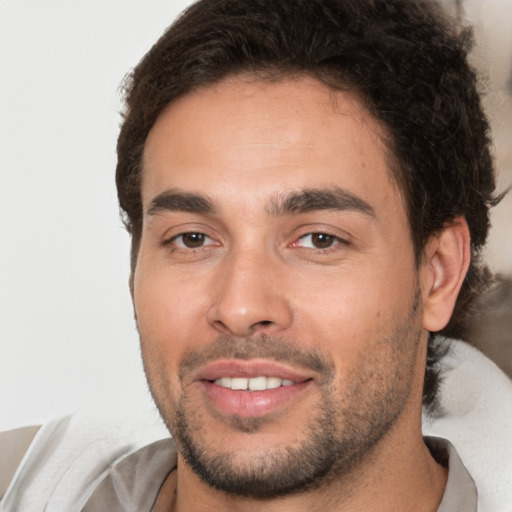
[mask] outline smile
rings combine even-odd
[[[291,406],[314,385],[314,375],[309,371],[302,370],[270,361],[254,359],[245,361],[224,359],[213,362],[198,370],[193,376],[193,381],[199,384],[206,402],[212,409],[224,416],[236,416],[244,418],[265,416]]]
[[[258,377],[247,378],[241,377],[222,377],[214,380],[214,384],[228,389],[235,390],[264,391],[276,388],[294,386],[295,381],[288,379],[284,379],[277,377],[256,376]]]

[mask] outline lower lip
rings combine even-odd
[[[227,415],[234,415],[245,418],[264,416],[271,413],[288,404],[310,387],[313,381],[309,380],[288,386],[282,386],[278,388],[261,391],[248,391],[234,390],[217,385],[209,381],[200,381],[208,397],[220,412]]]

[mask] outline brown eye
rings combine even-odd
[[[323,250],[334,248],[339,245],[350,245],[346,241],[342,239],[337,236],[325,233],[319,232],[314,232],[303,235],[294,245],[296,247],[300,247],[308,249]]]
[[[310,235],[311,237],[311,244],[316,248],[321,249],[325,249],[331,247],[335,241],[335,237],[324,233],[314,233]]]
[[[204,233],[190,232],[188,233],[184,233],[178,236],[173,240],[174,244],[180,247],[191,249],[202,247],[205,244],[207,237]]]

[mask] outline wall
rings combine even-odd
[[[119,85],[125,73],[135,64],[187,2],[163,0],[89,0],[85,2],[70,0],[2,0],[0,4],[0,411],[0,429],[41,421],[86,406],[91,402],[143,402],[149,400],[141,367],[127,283],[129,268],[129,241],[118,216],[113,176],[115,165],[115,145],[120,117]]]

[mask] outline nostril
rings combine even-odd
[[[253,329],[254,327],[263,326],[267,326],[272,325],[273,322],[269,320],[265,320],[263,321],[257,322],[253,325]]]

